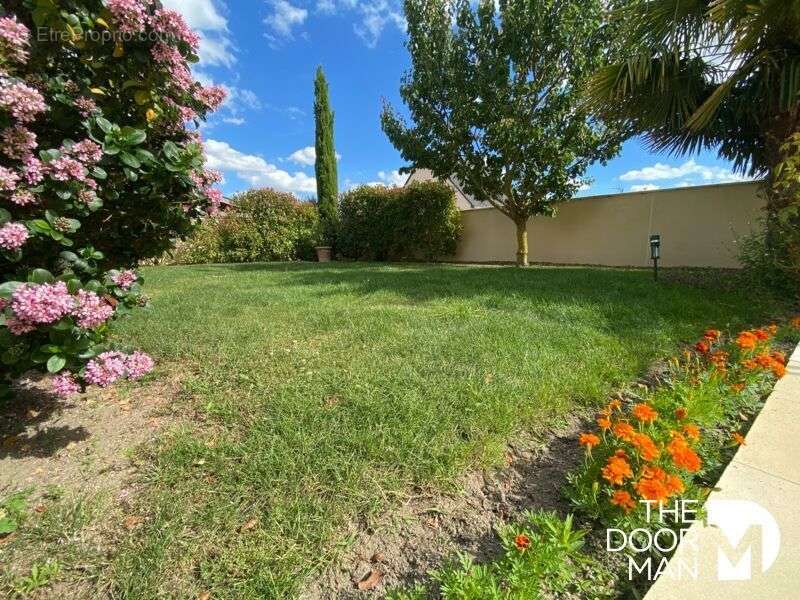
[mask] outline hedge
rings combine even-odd
[[[187,264],[222,262],[240,263],[245,262],[308,260],[313,258],[319,219],[316,204],[308,202],[302,202],[292,194],[266,188],[246,191],[231,198],[231,208],[217,216],[206,219],[192,236],[177,246],[168,262]]]
[[[388,188],[381,186],[361,186],[344,194],[340,203],[340,228],[337,238],[337,251],[342,257],[360,260],[434,260],[454,255],[461,232],[460,214],[456,206],[453,190],[444,184],[437,182],[416,182],[402,188]]]

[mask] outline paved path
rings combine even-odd
[[[697,523],[690,528],[666,570],[647,594],[645,600],[800,600],[800,345],[789,361],[787,375],[779,381],[747,435],[746,445],[740,448],[722,476],[708,502],[723,500],[752,501],[769,511],[780,529],[780,545],[777,557],[765,572],[761,572],[763,561],[770,562],[770,527],[768,516],[765,526],[748,528],[749,522],[760,517],[758,507],[740,505],[734,515],[744,537],[735,550],[720,528]],[[751,579],[736,581],[720,581],[718,574],[719,565],[737,567],[747,564],[752,565]],[[696,559],[699,577],[694,581],[687,569]],[[730,534],[733,528],[729,525],[724,528]],[[720,547],[726,557],[720,558]],[[750,555],[746,549],[751,541]]]

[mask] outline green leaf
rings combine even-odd
[[[121,138],[124,143],[128,145],[138,145],[144,142],[147,136],[145,131],[126,126],[121,129]]]
[[[103,169],[101,167],[95,166],[91,171],[92,174],[94,178],[104,180],[107,178],[107,172]]]
[[[66,358],[61,355],[56,354],[56,355],[51,356],[47,363],[47,369],[49,373],[56,373],[63,369],[66,364]]]
[[[16,288],[24,284],[22,282],[14,281],[10,281],[0,284],[0,298],[9,299]]]
[[[11,213],[7,210],[3,208],[0,208],[0,225],[2,225],[11,221]]]
[[[126,165],[134,169],[138,169],[141,165],[141,162],[133,155],[127,152],[122,152],[120,155],[120,160]]]
[[[44,269],[38,268],[32,271],[29,277],[29,281],[38,284],[51,283],[56,280],[53,275],[48,271]]]
[[[102,117],[97,117],[96,122],[98,126],[103,132],[107,134],[112,131],[114,126],[111,122],[106,119]]]

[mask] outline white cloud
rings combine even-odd
[[[210,30],[227,30],[227,21],[218,11],[214,0],[162,0],[163,7],[181,12],[188,23],[193,29]]]
[[[272,30],[273,34],[265,34],[270,41],[275,43],[282,39],[293,39],[293,30],[295,26],[302,26],[308,15],[308,10],[295,6],[286,0],[272,0],[271,4],[273,12],[265,18],[263,22]]]
[[[406,175],[402,175],[397,169],[392,171],[378,171],[378,178],[383,182],[388,185],[393,186],[403,186],[405,183],[408,176]]]
[[[631,186],[630,191],[633,192],[637,192],[652,191],[660,189],[660,186],[653,184],[642,184],[636,185]]]
[[[235,47],[228,35],[227,19],[219,12],[225,9],[225,5],[215,0],[163,0],[163,4],[166,8],[178,11],[182,14],[190,27],[199,32],[201,38],[199,52],[201,64],[231,66],[236,62]]]
[[[679,166],[673,166],[660,163],[637,170],[631,170],[621,175],[619,180],[628,181],[656,181],[682,179],[688,177],[699,178],[701,183],[723,183],[749,180],[748,178],[735,173],[725,167],[700,165],[693,160],[690,160]]]
[[[242,180],[254,187],[271,187],[281,190],[299,193],[316,194],[316,182],[315,178],[299,171],[292,174],[269,163],[260,156],[243,153],[233,148],[226,142],[215,140],[207,140],[205,144],[208,168],[215,169],[225,172],[233,172]]]
[[[227,67],[231,67],[236,61],[234,45],[229,38],[223,35],[213,37],[201,32],[201,36],[199,48],[200,64],[215,65],[219,65]]]
[[[334,0],[318,0],[316,6],[316,10],[321,13],[326,14],[336,14],[336,5]]]
[[[235,125],[237,126],[241,125],[245,123],[245,119],[240,117],[227,117],[222,119],[223,122],[229,124]]]
[[[307,146],[292,153],[287,159],[298,164],[309,166],[314,165],[316,160],[315,146]]]
[[[298,150],[293,153],[286,159],[295,163],[308,166],[314,165],[316,161],[316,152],[314,146],[308,146]],[[337,161],[341,160],[341,155],[336,151],[335,156]]]
[[[355,23],[353,27],[355,32],[365,43],[369,48],[374,48],[387,24],[393,24],[401,31],[405,32],[406,28],[406,22],[403,14],[386,0],[373,0],[370,2],[364,2],[358,8],[361,13],[361,23]]]

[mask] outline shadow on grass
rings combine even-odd
[[[604,319],[603,330],[620,335],[646,335],[649,329],[657,330],[661,319],[703,326],[738,327],[762,325],[766,321],[788,316],[789,304],[769,294],[737,285],[739,274],[733,270],[694,269],[670,269],[663,272],[661,281],[653,281],[651,271],[643,269],[577,267],[533,267],[522,269],[511,266],[400,263],[386,264],[364,263],[257,263],[198,267],[203,272],[225,271],[284,274],[278,285],[304,287],[307,294],[323,298],[342,295],[369,296],[388,294],[398,300],[414,304],[448,301],[470,300],[486,309],[517,311],[529,306],[532,318],[543,311],[558,312],[569,306],[590,306],[600,312]],[[702,279],[693,276],[702,271]],[[696,281],[702,281],[702,285],[691,285]]]

